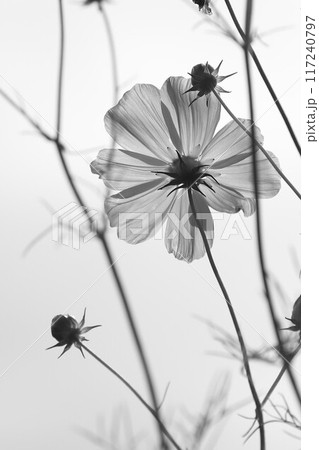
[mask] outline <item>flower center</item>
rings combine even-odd
[[[201,167],[198,162],[194,158],[187,156],[182,156],[179,155],[177,159],[173,161],[170,172],[170,176],[174,178],[176,184],[183,184],[184,187],[189,187],[196,182],[201,173]]]
[[[215,192],[213,188],[208,184],[206,182],[204,178],[211,177],[217,184],[218,182],[212,175],[208,173],[206,168],[210,167],[205,165],[200,165],[199,161],[192,157],[188,156],[181,155],[177,151],[178,158],[173,161],[168,172],[155,172],[170,176],[172,179],[165,185],[160,188],[161,189],[170,186],[177,186],[170,191],[168,195],[177,190],[183,188],[187,189],[192,188],[200,193],[205,196],[199,189],[199,185],[203,184],[214,192]]]

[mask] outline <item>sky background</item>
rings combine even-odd
[[[121,384],[88,356],[84,361],[79,351],[73,349],[58,361],[59,350],[44,350],[55,343],[48,328],[54,315],[66,312],[80,319],[87,306],[87,325],[102,324],[101,328],[90,332],[90,348],[120,372],[147,398],[148,392],[114,282],[97,240],[93,239],[77,250],[54,242],[50,232],[23,257],[24,250],[37,235],[51,226],[53,213],[74,201],[57,157],[55,147],[42,139],[17,112],[1,99],[2,129],[1,189],[5,194],[2,204],[2,253],[5,257],[5,276],[1,286],[2,310],[0,321],[0,448],[31,450],[65,448],[81,450],[95,447],[79,430],[95,431],[120,448],[128,448],[130,422],[142,450],[154,448],[156,437],[153,419]],[[206,257],[189,265],[169,255],[160,237],[135,246],[119,241],[113,228],[107,234],[140,329],[160,398],[170,383],[162,411],[169,427],[183,445],[187,443],[180,426],[190,427],[201,412],[215,385],[229,378],[227,405],[249,398],[249,389],[238,362],[209,355],[222,349],[198,317],[214,321],[232,333],[232,323]],[[195,64],[208,62],[213,66],[224,60],[220,74],[239,73],[223,82],[223,87],[233,92],[222,97],[238,117],[248,118],[248,107],[243,52],[235,43],[220,33],[190,1],[114,0],[104,5],[113,30],[118,62],[120,96],[136,83],[151,83],[159,88],[170,75],[186,76]],[[67,156],[75,180],[89,207],[103,213],[103,183],[90,173],[89,164],[101,148],[110,146],[111,141],[104,129],[102,116],[114,104],[110,54],[103,22],[95,6],[84,7],[76,0],[65,0],[66,43],[62,127],[62,135],[71,150]],[[56,103],[59,29],[57,0],[3,0],[0,4],[0,87],[22,103],[47,131],[54,131]],[[263,293],[256,250],[255,217],[242,219],[252,239],[236,235],[221,239],[229,218],[226,214],[223,219],[215,221],[215,239],[213,248],[215,259],[238,314],[247,343],[258,348],[274,340]],[[253,28],[262,39],[255,42],[255,48],[298,136],[300,100],[299,47],[300,24],[299,2],[295,0],[255,1]],[[299,294],[300,250],[300,202],[283,182],[281,192],[273,199],[262,202],[263,223],[266,258],[278,310],[282,318],[290,316],[292,304]],[[266,88],[256,72],[254,79],[256,117],[265,139],[264,147],[277,155],[284,173],[299,187],[299,156]],[[242,436],[252,423],[237,414],[252,416],[254,407],[249,403],[208,433],[202,449],[242,449]],[[286,448],[297,450],[301,443],[287,434],[280,424],[267,427],[269,449]],[[252,367],[258,391],[265,395],[279,368],[256,361]],[[281,402],[279,393],[285,394],[293,411],[299,414],[286,379],[275,392],[274,401]],[[257,433],[245,446],[246,450],[256,449],[258,438]],[[242,20],[245,1],[236,1],[236,11]],[[215,1],[220,12],[229,20],[222,1]],[[219,129],[230,120],[223,111]],[[23,96],[18,99],[13,88]]]

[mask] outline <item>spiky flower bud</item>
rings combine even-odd
[[[199,8],[199,11],[201,11],[205,13],[206,14],[211,15],[212,13],[212,11],[209,5],[210,4],[210,0],[192,0],[194,4],[197,4]]]
[[[206,103],[208,106],[208,99],[211,92],[215,90],[218,93],[227,93],[230,91],[226,91],[218,85],[221,82],[225,79],[235,74],[237,72],[224,76],[219,76],[219,71],[222,61],[221,61],[215,70],[207,61],[206,64],[198,64],[194,66],[189,74],[191,76],[191,80],[192,88],[188,89],[185,93],[193,91],[198,91],[197,97],[191,102],[189,106],[195,101],[199,98],[205,95],[206,97]]]
[[[84,327],[86,310],[85,308],[83,316],[80,322],[79,322],[73,317],[69,315],[57,315],[52,319],[51,326],[51,333],[54,338],[58,341],[58,343],[48,348],[49,349],[61,346],[65,346],[64,350],[59,357],[61,357],[64,353],[70,349],[72,345],[73,345],[79,349],[84,357],[84,355],[81,346],[81,341],[88,341],[82,335],[86,333],[92,329],[101,326],[99,325],[87,327]]]

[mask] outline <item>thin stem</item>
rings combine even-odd
[[[60,34],[60,46],[59,63],[58,80],[57,103],[57,117],[56,121],[57,143],[59,140],[61,129],[62,103],[62,94],[63,82],[64,60],[64,40],[65,32],[64,21],[63,4],[63,0],[58,0],[59,6],[59,12]],[[57,150],[61,151],[61,147]]]
[[[49,141],[55,141],[55,137],[50,136],[42,127],[39,123],[38,123],[29,115],[28,114],[24,108],[13,100],[9,95],[0,88],[0,95],[16,110],[24,117],[25,117],[30,124],[46,139]]]
[[[295,187],[284,174],[261,144],[255,139],[255,144],[262,152],[277,172],[297,196],[300,200],[301,199],[301,195],[297,189]],[[232,112],[228,107],[219,94],[214,90],[213,89],[213,93],[227,112],[237,124],[239,127],[243,129],[248,136],[252,138],[252,134],[243,124]]]
[[[243,360],[243,362],[252,396],[254,400],[256,409],[256,415],[259,425],[261,450],[265,450],[265,437],[263,415],[259,398],[255,387],[250,368],[247,350],[241,330],[233,307],[230,298],[224,285],[214,261],[207,239],[206,235],[201,223],[197,218],[197,214],[193,198],[191,189],[188,189],[188,196],[193,216],[202,238],[206,250],[207,256],[214,274],[221,289],[231,316],[232,321],[236,331],[237,336],[241,349]]]
[[[112,29],[105,9],[102,2],[98,2],[98,8],[101,14],[104,23],[110,49],[113,84],[113,105],[118,101],[119,89],[118,73],[116,52]],[[153,406],[158,412],[158,401],[156,393],[152,379],[150,373],[147,362],[144,355],[143,349],[141,347],[140,352],[142,362],[146,376],[149,389],[152,401]],[[116,144],[116,137],[113,137],[112,146],[112,151],[110,156],[110,160],[107,164],[107,169],[109,169],[113,158],[114,148]],[[166,449],[167,447],[166,443],[163,437],[161,428],[158,429],[162,448]],[[133,337],[140,348],[141,346],[140,340],[137,334]],[[135,329],[134,322],[130,320],[132,329]],[[107,247],[104,251],[108,252]],[[131,314],[128,315],[131,317]]]
[[[111,55],[111,63],[113,83],[113,102],[114,106],[118,101],[119,89],[117,62],[116,52],[114,39],[112,30],[110,22],[108,18],[106,10],[104,7],[102,2],[98,2],[98,8],[101,15],[104,23]],[[112,133],[113,137],[112,140],[112,144],[110,154],[110,158],[106,165],[106,169],[108,172],[111,168],[112,163],[116,144],[116,136]]]
[[[255,144],[256,140],[255,135],[255,127],[253,124],[251,134],[253,162],[254,192],[254,196],[256,200],[256,226],[258,246],[258,250],[260,266],[264,288],[265,293],[272,320],[273,327],[276,334],[279,346],[279,352],[284,361],[285,359],[284,349],[280,333],[280,328],[278,319],[277,319],[273,301],[269,287],[267,274],[265,264],[262,237],[262,229],[260,205],[259,199],[258,184],[259,176],[257,168],[257,160]],[[252,84],[251,72],[249,54],[249,37],[244,48],[245,60],[249,97],[250,119],[254,125],[254,110]],[[295,393],[300,402],[300,394],[290,366],[289,364],[287,367],[288,374]],[[250,20],[247,20],[246,36],[250,36]],[[247,9],[251,15],[252,0],[247,0]]]
[[[244,32],[240,25],[229,0],[225,0],[225,3],[228,10],[236,28],[244,42],[244,44],[247,48],[261,76],[281,115],[284,121],[292,139],[300,155],[301,153],[301,148],[297,138],[286,114],[263,68],[255,52],[247,38],[247,33]]]
[[[98,230],[96,235],[102,247],[118,288],[120,294],[120,298],[135,342],[147,383],[155,410],[158,404],[154,387],[148,363],[135,320],[120,276],[113,262],[114,260],[111,250],[108,245],[106,238],[102,231]],[[58,141],[56,137],[50,136],[28,113],[25,109],[18,104],[1,89],[0,90],[0,95],[34,127],[40,134],[44,138],[49,142],[53,142],[57,146],[58,154],[66,176],[72,190],[80,206],[82,206],[84,212],[87,216],[89,223],[93,224],[91,217],[87,213],[84,202],[75,184],[69,168],[63,153],[63,149],[67,149],[65,145]]]
[[[119,291],[123,307],[130,326],[143,368],[154,409],[158,410],[158,402],[154,385],[147,360],[133,315],[132,311],[119,274],[114,263],[114,258],[108,244],[105,236],[99,229],[97,232],[97,236],[104,250],[107,260],[112,272]],[[86,212],[82,198],[75,185],[65,160],[63,153],[59,151],[60,159],[66,175],[71,187],[78,202],[82,206],[84,211]],[[88,219],[93,226],[92,218],[88,215]],[[162,442],[163,448],[167,448],[167,444]],[[160,434],[162,438],[162,430],[160,429]]]
[[[288,366],[296,355],[297,355],[300,350],[301,346],[301,344],[299,344],[296,348],[290,355],[286,357],[286,360],[283,365],[278,375],[264,398],[261,403],[261,407],[263,407],[269,399],[275,389],[286,371]]]
[[[105,9],[104,8],[102,3],[98,3],[98,8],[102,16],[104,22],[110,48],[111,56],[111,61],[113,84],[113,101],[114,105],[117,101],[119,92],[118,73],[117,62],[115,46],[113,35],[110,23]]]
[[[82,343],[80,343],[81,347],[87,352],[102,365],[108,370],[126,386],[137,398],[141,402],[152,415],[155,419],[159,425],[163,433],[166,437],[172,444],[177,450],[183,450],[177,443],[158,416],[158,412],[151,407],[136,390],[133,386],[114,369],[99,357],[87,347]]]
[[[133,315],[122,283],[118,272],[114,264],[114,259],[105,237],[101,231],[97,231],[97,236],[100,241],[106,255],[107,261],[110,266],[119,291],[122,302],[135,342],[140,358],[146,379],[154,409],[157,410],[158,403],[155,389],[146,357]],[[57,127],[56,144],[60,160],[67,178],[76,198],[85,211],[84,202],[79,192],[76,187],[63,154],[64,146],[59,142],[61,122],[62,92],[63,73],[64,65],[64,21],[62,4],[62,0],[59,0],[60,36],[60,52],[58,78]],[[162,444],[162,448],[166,449],[167,446],[162,435],[162,431],[159,427],[159,433]],[[87,215],[92,227],[94,221]]]

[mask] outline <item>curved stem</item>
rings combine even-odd
[[[107,15],[102,3],[98,3],[98,8],[102,16],[104,22],[110,48],[111,56],[113,84],[113,102],[115,105],[118,100],[119,87],[118,78],[117,60],[116,55],[115,45],[112,31],[110,23]]]
[[[110,249],[106,238],[103,232],[98,230],[96,235],[102,247],[118,288],[120,294],[120,298],[129,324],[142,365],[142,366],[155,410],[158,404],[154,385],[146,356],[134,317],[120,276],[114,264],[114,258]],[[87,216],[89,223],[93,225],[92,219],[87,213],[83,199],[76,186],[65,158],[64,157],[63,150],[67,147],[60,142],[58,132],[56,136],[51,136],[43,129],[41,125],[36,122],[23,107],[18,104],[1,89],[0,90],[0,95],[18,112],[27,120],[29,124],[35,128],[40,134],[44,138],[49,142],[54,143],[57,147],[59,159],[60,159],[64,172],[72,190],[80,206],[82,206],[84,212]],[[62,92],[62,84],[59,90],[59,92]],[[61,102],[59,102],[59,107],[61,106]],[[61,118],[61,113],[59,113],[59,117]],[[59,80],[62,79],[59,75]]]
[[[114,263],[114,258],[108,244],[105,236],[99,229],[97,232],[97,237],[99,240],[105,253],[108,263],[112,272],[119,291],[123,307],[130,326],[142,365],[143,370],[145,375],[153,406],[156,411],[158,407],[158,402],[154,385],[147,360],[139,334],[128,299],[123,286],[120,276]],[[79,204],[83,207],[83,211],[86,211],[82,198],[75,185],[69,170],[65,159],[63,153],[59,151],[59,156],[66,175],[75,196]],[[93,226],[93,222],[91,216],[87,215],[89,221]],[[163,448],[167,448],[166,444],[162,442]],[[160,432],[162,437],[162,429]]]
[[[268,391],[261,403],[262,408],[263,407],[269,399],[275,389],[286,371],[288,366],[296,355],[297,355],[300,350],[301,346],[301,344],[299,344],[295,350],[288,356],[287,355],[286,360],[283,365],[283,366],[280,371],[274,382]]]
[[[188,196],[193,216],[202,238],[211,267],[226,301],[237,336],[240,346],[243,358],[243,362],[247,377],[252,396],[254,400],[256,409],[256,416],[259,423],[261,450],[265,450],[265,436],[263,414],[259,398],[253,381],[246,347],[242,333],[233,307],[230,298],[224,285],[214,261],[207,239],[206,235],[201,223],[197,218],[197,214],[192,194],[191,189],[188,189]]]
[[[111,58],[111,66],[113,82],[113,106],[118,102],[119,89],[118,74],[116,52],[115,45],[111,26],[110,22],[108,18],[106,10],[103,6],[103,2],[98,2],[98,8],[103,20],[105,27],[108,43],[110,48]],[[116,134],[112,134],[112,142],[109,161],[107,161],[106,168],[107,171],[111,170],[111,167],[114,155],[116,143]]]
[[[260,205],[259,201],[258,182],[259,176],[257,168],[257,158],[255,150],[255,144],[256,140],[255,135],[255,127],[253,124],[251,134],[253,161],[254,193],[256,201],[256,226],[258,246],[258,250],[260,266],[264,288],[266,297],[272,320],[273,327],[278,341],[280,354],[284,361],[286,361],[284,349],[280,333],[280,328],[278,319],[277,319],[273,301],[269,287],[268,280],[268,276],[266,271],[262,238],[262,229]],[[249,97],[250,119],[254,125],[254,109],[252,85],[251,72],[249,54],[249,41],[249,39],[244,47],[245,60]],[[287,369],[292,386],[297,397],[300,403],[300,393],[292,372],[290,365],[287,365]],[[247,0],[247,15],[251,16],[252,0]],[[245,35],[250,36],[250,20],[246,19],[247,26]]]
[[[155,419],[159,425],[163,433],[166,437],[172,444],[177,450],[182,450],[181,448],[174,439],[158,416],[158,414],[143,398],[129,382],[125,379],[115,370],[93,352],[87,347],[82,343],[80,343],[82,349],[83,349],[99,362],[102,365],[108,370],[126,386],[146,408],[152,415]]]
[[[4,91],[0,88],[0,95],[17,111],[34,127],[36,131],[46,139],[51,142],[55,142],[56,140],[55,135],[54,137],[49,135],[40,124],[33,119],[21,105],[17,103]]]
[[[262,152],[280,176],[283,179],[296,195],[299,199],[301,199],[301,195],[297,189],[295,187],[276,164],[261,144],[255,139],[255,144]],[[227,112],[237,124],[240,128],[244,130],[247,135],[252,138],[252,134],[232,112],[228,107],[219,94],[214,90],[213,89],[213,93]]]
[[[57,143],[59,140],[61,128],[62,104],[62,92],[63,82],[64,60],[64,37],[65,33],[64,28],[64,20],[63,5],[63,1],[59,0],[59,11],[60,33],[60,43],[59,66],[58,79],[57,102],[57,117],[56,121]],[[59,151],[62,149],[58,149]]]
[[[131,309],[128,299],[118,272],[114,264],[114,259],[105,236],[102,231],[97,231],[97,236],[101,244],[104,251],[119,291],[122,304],[128,320],[129,324],[142,365],[152,402],[155,411],[158,407],[158,402],[153,380],[137,327]],[[63,151],[65,147],[60,142],[61,119],[63,78],[64,64],[64,20],[62,0],[58,0],[59,4],[60,34],[60,51],[58,77],[57,128],[55,142],[60,160],[66,176],[73,192],[78,202],[85,212],[87,213],[83,200],[75,184],[67,164]],[[162,430],[158,428],[163,450],[168,448],[162,434]],[[86,213],[91,226],[93,226],[93,219]]]
[[[301,148],[297,138],[286,114],[272,86],[262,67],[262,66],[257,56],[249,41],[247,44],[247,33],[244,32],[240,25],[236,16],[229,0],[225,0],[225,3],[228,10],[236,28],[244,42],[244,45],[247,45],[248,50],[261,76],[281,115],[285,123],[291,137],[300,155],[301,153]]]

